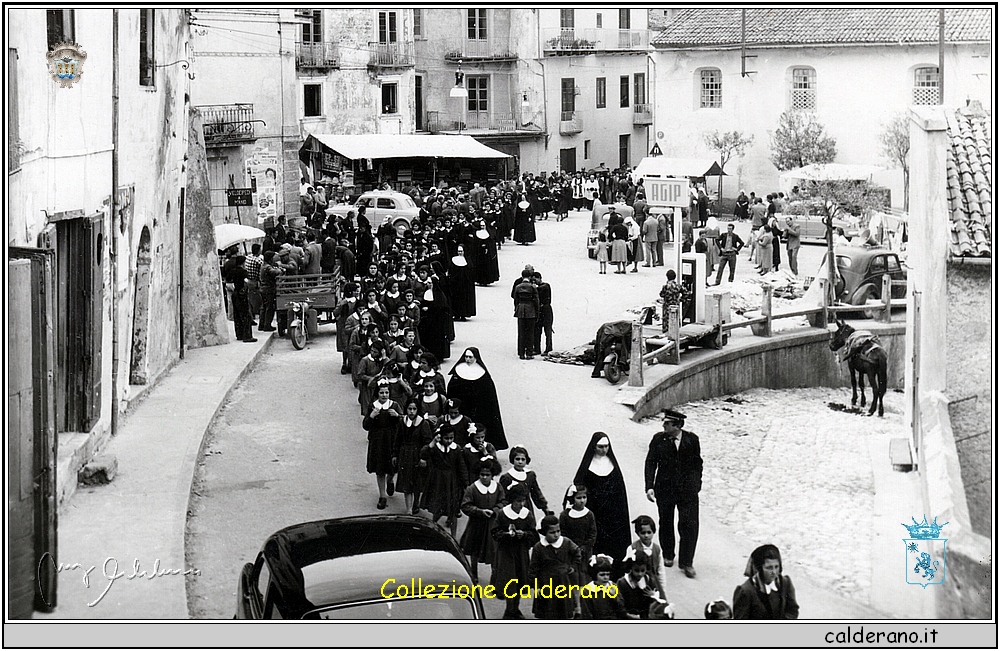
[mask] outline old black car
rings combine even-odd
[[[269,537],[254,562],[245,564],[239,579],[236,619],[483,619],[482,601],[474,591],[469,565],[457,542],[441,527],[420,517],[383,515],[340,518],[299,524],[280,530]],[[424,586],[449,586],[450,597],[427,598]]]

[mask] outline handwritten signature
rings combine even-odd
[[[120,571],[118,561],[113,557],[107,557],[102,566],[102,574],[107,583],[102,592],[96,600],[87,604],[90,608],[96,606],[108,593],[115,582],[120,579],[132,580],[139,578],[150,580],[164,576],[189,575],[200,576],[202,571],[196,569],[160,569],[160,559],[155,560],[152,570],[148,571],[140,569],[140,560],[135,558],[130,575]],[[85,587],[90,588],[90,576],[97,566],[90,566],[87,570],[79,563],[66,564],[62,563],[57,564],[51,553],[46,552],[39,561],[37,576],[41,596],[47,605],[52,606],[46,598],[45,591],[42,585],[41,576],[44,566],[47,562],[57,574],[66,571],[83,571],[82,578]]]

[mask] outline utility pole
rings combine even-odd
[[[945,11],[942,7],[939,11],[939,35],[938,44],[939,64],[938,68],[939,82],[939,95],[938,104],[943,105],[945,102],[944,98],[945,86],[945,22]]]

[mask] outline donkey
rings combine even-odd
[[[847,359],[850,372],[852,387],[852,407],[856,405],[858,397],[858,378],[860,382],[861,398],[860,405],[863,409],[866,405],[865,388],[865,376],[868,376],[873,392],[873,399],[868,412],[869,416],[873,415],[877,407],[879,417],[884,416],[883,399],[887,386],[887,354],[875,335],[867,331],[857,331],[839,318],[835,321],[838,328],[832,335],[830,346],[831,351],[837,351],[847,346],[842,355],[842,359]]]

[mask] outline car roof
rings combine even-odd
[[[439,527],[422,518],[411,516],[378,515],[323,520],[293,525],[271,535],[264,544],[263,552],[288,611],[292,617],[321,606],[379,597],[382,584],[390,577],[409,584],[411,576],[429,582],[469,582],[469,575],[463,554],[458,544]]]

